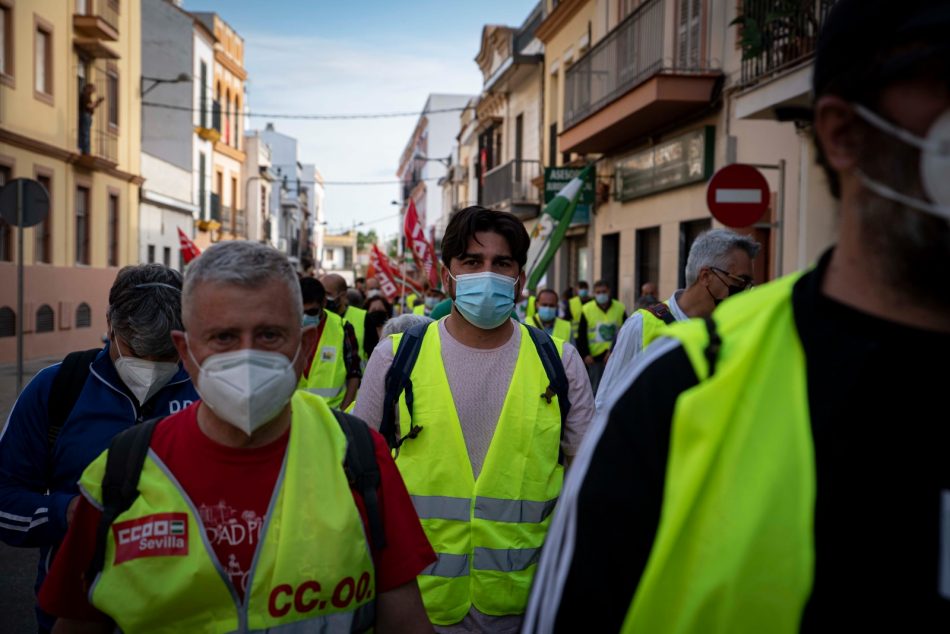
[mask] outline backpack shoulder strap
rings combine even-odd
[[[656,317],[662,320],[667,325],[674,323],[676,320],[669,307],[662,303],[659,303],[643,308]]]
[[[549,385],[545,393],[541,395],[549,402],[552,396],[557,395],[561,417],[561,440],[563,441],[565,430],[565,425],[571,406],[569,398],[569,385],[562,361],[555,345],[550,336],[542,330],[529,326],[525,326],[536,348],[546,373]],[[564,464],[563,450],[559,443],[559,453],[558,457],[559,463]]]
[[[421,426],[415,426],[405,438],[399,438],[399,431],[396,426],[396,414],[400,395],[405,389],[407,407],[411,413],[413,407],[410,375],[417,359],[425,333],[430,323],[424,323],[415,326],[404,332],[392,363],[386,374],[385,383],[385,394],[383,406],[383,416],[379,430],[391,449],[397,449],[406,438],[413,438],[422,430]]]
[[[95,551],[89,567],[86,572],[86,580],[91,584],[103,567],[108,533],[112,524],[121,513],[130,508],[139,495],[138,486],[139,479],[149,447],[154,428],[163,417],[156,417],[127,429],[115,436],[110,443],[102,485],[102,497],[103,509],[97,529]]]
[[[371,542],[376,552],[385,547],[386,543],[378,497],[378,488],[382,479],[375,452],[371,431],[364,421],[356,417],[338,410],[332,410],[335,417],[346,437],[347,444],[344,467],[350,486],[360,493],[366,508]]]
[[[47,439],[48,449],[52,449],[83,388],[90,373],[90,366],[102,348],[96,348],[83,351],[70,352],[63,360],[53,379],[50,398],[47,407],[48,422],[47,433]]]

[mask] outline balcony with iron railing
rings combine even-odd
[[[119,13],[118,6],[118,0],[76,0],[76,12],[73,16],[73,28],[78,35],[96,40],[105,40],[114,41],[118,40]]]
[[[742,0],[740,16],[732,23],[739,28],[737,35],[742,50],[741,83],[746,86],[783,72],[800,64],[813,57],[817,43],[819,33],[830,11],[836,0]]]
[[[560,151],[585,153],[605,152],[709,106],[722,73],[708,64],[702,53],[701,28],[705,21],[702,14],[682,24],[673,37],[668,37],[667,26],[674,23],[676,3],[666,0],[647,0],[622,21],[587,53],[566,71],[564,91],[564,130],[559,139]]]
[[[221,130],[222,116],[221,105],[218,100],[211,100],[211,107],[209,113],[206,105],[201,109],[200,118],[200,124],[195,130],[199,137],[207,141],[216,142],[221,138]]]
[[[540,191],[531,182],[541,174],[540,160],[512,160],[489,171],[485,174],[482,192],[482,204],[487,207],[511,212],[521,217],[532,217],[537,214],[540,206]]]

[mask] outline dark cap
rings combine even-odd
[[[865,101],[894,80],[910,78],[923,67],[932,68],[935,60],[945,68],[950,60],[950,0],[838,0],[828,14],[818,40],[813,79],[813,93],[815,98],[829,92],[853,101]]]

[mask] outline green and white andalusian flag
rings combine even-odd
[[[527,289],[534,294],[551,261],[561,244],[575,212],[582,187],[588,179],[595,164],[591,163],[566,185],[557,194],[546,206],[531,235],[526,271],[527,281]]]

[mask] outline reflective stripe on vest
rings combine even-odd
[[[331,408],[338,408],[345,396],[346,372],[344,349],[343,321],[337,314],[325,310],[326,321],[312,363],[308,376],[301,378],[298,388],[323,397]]]
[[[298,390],[292,397],[292,425],[284,460],[259,537],[254,561],[248,574],[246,596],[243,603],[217,559],[199,512],[155,453],[149,451],[139,479],[140,496],[113,524],[108,537],[104,567],[89,591],[91,603],[114,619],[122,631],[175,633],[206,631],[348,632],[365,630],[373,625],[375,593],[374,569],[362,522],[342,466],[347,440],[324,401]],[[86,496],[101,506],[101,484],[107,455],[106,451],[84,471],[80,484]]]
[[[584,305],[582,311],[586,318],[588,343],[590,354],[595,357],[607,352],[612,346],[619,330],[623,323],[623,317],[625,310],[623,304],[616,300],[612,300],[610,306],[606,312],[597,305],[596,301],[591,301]]]
[[[556,397],[549,404],[542,396],[549,382],[526,327],[519,324],[521,342],[509,389],[479,479],[475,480],[452,396],[442,363],[439,323],[435,322],[427,328],[411,377],[414,399],[412,418],[401,395],[399,417],[402,436],[413,425],[422,425],[420,434],[402,445],[396,461],[427,535],[439,559],[418,577],[429,619],[440,626],[459,622],[473,605],[487,615],[523,614],[539,554],[561,486],[563,470],[557,461],[560,438],[560,413]],[[402,336],[394,335],[394,351]],[[555,341],[560,351],[563,342]]]
[[[365,352],[363,346],[365,330],[365,323],[366,311],[349,305],[343,316],[343,321],[350,324],[353,328],[357,340],[360,358],[364,361],[368,360],[368,356]]]
[[[705,353],[709,335],[701,319],[671,324],[664,334],[680,340],[701,382],[678,397],[673,416],[660,522],[648,561],[625,620],[622,632],[697,633],[714,631],[735,633],[796,632],[814,580],[814,509],[816,492],[814,450],[808,411],[807,374],[804,355],[795,325],[790,294],[798,275],[767,284],[724,302],[713,314],[722,343],[714,375],[710,378]]]

